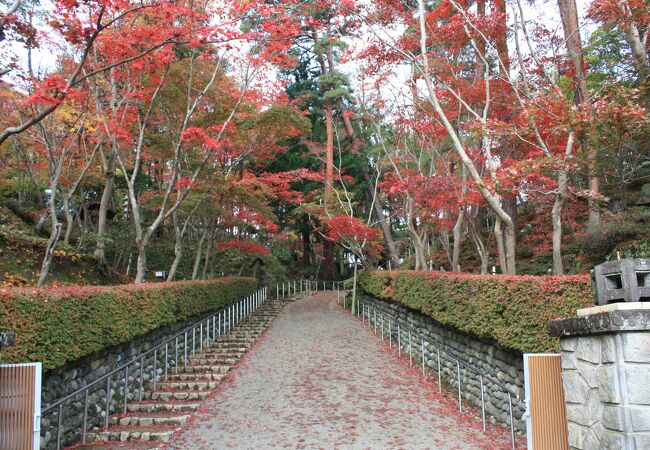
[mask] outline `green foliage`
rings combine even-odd
[[[233,277],[204,281],[148,284],[138,286],[131,285],[67,288],[42,290],[32,289],[11,289],[0,291],[0,328],[11,328],[17,330],[17,346],[3,350],[2,362],[18,362],[41,361],[45,370],[52,369],[106,348],[124,343],[159,328],[171,325],[230,304],[254,291],[257,285],[253,278]]]
[[[441,324],[497,343],[503,347],[522,352],[539,352],[558,351],[559,341],[548,336],[546,326],[551,319],[576,315],[575,310],[592,305],[592,295],[590,279],[587,275],[556,277],[509,276],[488,276],[414,271],[363,271],[359,277],[359,284],[364,291],[373,296],[398,303],[431,317]]]

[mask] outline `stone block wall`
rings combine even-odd
[[[569,425],[569,443],[572,448],[579,449],[605,448],[610,449],[650,449],[650,333],[641,330],[617,333],[587,336],[566,337],[561,340],[563,380]]]
[[[480,375],[465,368],[470,366],[480,373],[492,377],[513,392],[517,393],[519,398],[511,396],[515,430],[525,433],[525,422],[523,415],[525,411],[524,390],[523,354],[502,348],[495,344],[443,326],[432,319],[418,312],[394,303],[365,295],[360,297],[361,305],[365,307],[371,323],[375,321],[375,312],[378,334],[383,326],[386,339],[388,339],[390,317],[390,331],[395,344],[397,340],[397,324],[400,324],[402,346],[404,352],[409,353],[408,329],[411,329],[413,364],[421,364],[422,337],[424,341],[424,353],[425,365],[435,374],[438,368],[437,349],[441,350],[441,371],[443,380],[453,392],[457,392],[458,380],[456,360],[461,360],[461,397],[480,410],[481,402]],[[486,413],[492,423],[497,422],[510,427],[510,411],[508,395],[502,388],[484,378],[484,396]]]
[[[47,406],[104,376],[118,367],[146,352],[200,320],[200,316],[186,321],[155,330],[128,343],[106,349],[45,373],[43,377],[42,390],[42,406]],[[65,403],[61,420],[63,431],[61,441],[63,445],[80,442],[82,434],[85,400],[82,394]],[[92,427],[103,426],[106,415],[106,394],[108,386],[106,381],[89,391],[87,418],[89,431]],[[58,411],[54,410],[44,415],[41,421],[41,449],[55,449],[57,442]],[[111,377],[110,389],[111,395],[110,414],[122,411],[124,403],[124,378],[126,374],[123,370]],[[140,372],[140,362],[129,365],[127,398],[128,402],[139,400]],[[142,361],[144,369],[142,379],[145,388],[150,384],[153,376],[153,355]],[[156,372],[160,375],[165,371],[165,355],[163,350],[157,354]],[[166,361],[171,368],[176,363],[175,346],[169,345]],[[179,340],[179,361],[183,358],[184,337]],[[192,334],[188,334],[188,354],[192,348]],[[195,346],[200,346],[198,329],[195,338]]]

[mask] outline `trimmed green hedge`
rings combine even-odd
[[[34,289],[16,289],[0,290],[0,328],[9,328],[17,330],[17,346],[2,350],[2,362],[22,362],[41,361],[45,370],[55,368],[105,348],[124,343],[161,327],[169,326],[200,314],[210,312],[232,303],[256,290],[257,282],[254,278],[233,277],[212,280],[95,287],[91,286],[42,290]]]
[[[547,323],[554,318],[574,316],[577,309],[594,305],[590,279],[587,275],[555,277],[549,276],[493,276],[417,271],[363,271],[358,278],[362,290],[368,294],[383,299],[393,301],[429,316],[441,324],[497,343],[503,347],[522,352],[541,352],[556,351],[560,348],[558,339],[549,337],[547,333]]]

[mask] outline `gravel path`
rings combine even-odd
[[[371,449],[394,448],[421,449],[456,449],[509,448],[509,436],[506,429],[486,435],[481,432],[478,423],[464,414],[459,414],[453,401],[439,395],[435,387],[395,355],[388,353],[382,341],[337,305],[335,294],[324,292],[288,305],[257,344],[244,356],[239,365],[206,402],[187,426],[168,447],[178,449],[223,449],[316,448]]]

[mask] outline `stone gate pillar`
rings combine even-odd
[[[637,303],[617,303],[579,310],[577,317],[552,321],[549,325],[549,334],[560,337],[562,374],[568,422],[569,442],[571,449],[628,449],[633,450],[650,449],[650,302]]]

